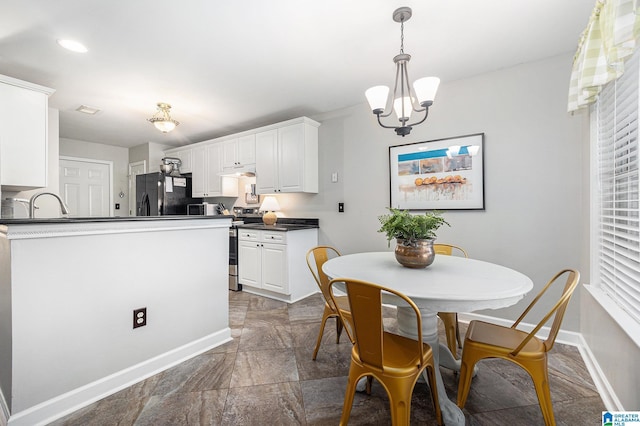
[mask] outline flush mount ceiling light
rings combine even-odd
[[[427,77],[416,80],[411,87],[407,69],[407,65],[411,58],[409,54],[404,53],[404,23],[412,17],[412,10],[408,7],[400,7],[393,12],[393,21],[401,23],[401,38],[400,53],[393,58],[396,68],[396,75],[393,96],[389,98],[389,86],[375,86],[367,90],[365,94],[373,113],[377,116],[378,122],[383,128],[395,129],[396,134],[404,137],[410,133],[413,126],[420,124],[426,120],[430,107],[433,103],[440,81],[438,77]],[[396,127],[383,124],[380,118],[386,118],[394,111],[401,125]],[[412,111],[419,113],[424,113],[424,117],[414,123],[408,124]]]
[[[169,111],[171,108],[170,104],[160,102],[157,105],[157,111],[151,118],[147,119],[149,122],[153,123],[155,127],[163,133],[167,133],[173,130],[176,126],[180,124],[179,122],[171,118]]]
[[[68,50],[78,53],[84,53],[88,52],[88,49],[81,43],[77,41],[68,39],[58,39],[57,42],[60,46]]]
[[[99,112],[100,112],[100,109],[98,108],[82,104],[77,109],[76,107],[76,111],[81,112],[87,114],[94,115]]]

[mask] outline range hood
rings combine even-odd
[[[230,177],[242,177],[240,176],[254,177],[256,174],[255,170],[255,165],[245,165],[243,166],[239,166],[232,169],[228,169],[223,171],[224,172],[219,173],[219,176]]]

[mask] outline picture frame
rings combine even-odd
[[[484,133],[473,134],[415,143],[391,146],[389,148],[390,196],[390,207],[405,210],[484,210]]]

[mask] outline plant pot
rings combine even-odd
[[[395,250],[395,256],[397,261],[402,265],[409,268],[424,268],[432,264],[435,258],[435,253],[433,247],[434,239],[422,239],[411,242],[405,239],[397,238],[397,244]]]

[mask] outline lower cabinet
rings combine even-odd
[[[319,290],[307,267],[305,257],[308,250],[317,245],[317,229],[309,229],[283,232],[279,231],[257,230],[245,228],[240,228],[238,234],[238,273],[239,281],[245,291],[288,302],[294,302],[315,293]]]

